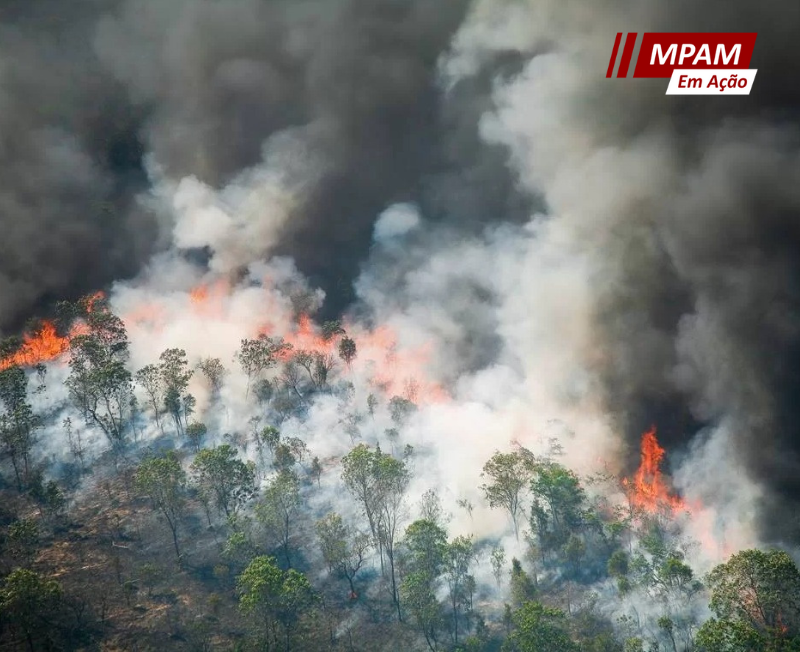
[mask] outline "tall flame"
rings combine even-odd
[[[632,480],[623,480],[631,506],[652,513],[662,512],[666,509],[675,512],[684,511],[687,506],[681,498],[671,495],[661,471],[661,464],[666,451],[659,444],[656,437],[656,429],[653,427],[642,435],[641,446],[641,463]]]
[[[69,344],[69,336],[59,336],[55,327],[51,322],[44,322],[38,331],[24,334],[22,344],[18,350],[0,360],[0,371],[13,366],[33,366],[37,364],[55,359],[65,352]]]
[[[43,321],[38,330],[23,334],[21,346],[14,352],[0,359],[0,371],[13,366],[32,366],[57,359],[68,350],[71,338],[86,332],[86,325],[80,322],[73,325],[67,335],[63,336],[59,335],[55,325],[49,321]],[[86,312],[91,312],[96,309],[96,304],[104,298],[103,292],[96,292],[82,300],[82,305]]]

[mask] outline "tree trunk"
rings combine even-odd
[[[171,527],[173,540],[174,548],[179,565],[181,565],[181,554],[179,548],[178,540],[177,535],[177,527]]]

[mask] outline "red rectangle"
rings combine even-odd
[[[634,78],[669,78],[675,68],[686,69],[726,69],[749,68],[757,33],[644,33],[634,73]]]

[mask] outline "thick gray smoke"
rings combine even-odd
[[[0,167],[3,171],[0,177],[0,331],[18,325],[35,309],[60,298],[75,297],[119,276],[135,273],[157,235],[153,219],[138,209],[133,201],[133,193],[147,186],[140,160],[142,149],[136,135],[143,116],[127,103],[125,90],[100,69],[91,48],[91,22],[95,13],[90,3],[11,2],[0,5]]]
[[[605,401],[635,455],[638,436],[650,424],[659,424],[663,441],[674,448],[707,426],[726,438],[725,456],[711,464],[740,463],[767,491],[760,522],[770,537],[796,538],[798,523],[785,517],[785,508],[800,497],[800,446],[796,409],[800,305],[800,234],[798,230],[800,163],[797,91],[790,82],[798,67],[792,44],[800,9],[793,3],[599,3],[546,1],[526,4],[490,2],[480,4],[486,15],[516,17],[498,30],[526,42],[512,23],[530,25],[527,45],[554,43],[549,54],[532,59],[522,76],[497,94],[501,107],[495,119],[487,120],[486,133],[512,147],[525,185],[545,196],[550,216],[571,228],[569,244],[593,258],[593,319],[602,353],[593,366],[602,382]],[[605,80],[602,71],[617,31],[758,31],[753,67],[759,68],[757,84],[748,98],[665,97],[663,80]],[[462,39],[467,55],[498,42],[485,17]],[[702,483],[703,471],[695,466],[696,481]]]
[[[605,446],[609,432],[621,433],[634,464],[640,433],[654,422],[668,448],[692,459],[673,468],[675,480],[730,522],[746,503],[769,539],[796,539],[796,524],[780,516],[800,498],[800,443],[796,397],[800,391],[800,139],[795,41],[800,5],[782,0],[763,3],[554,0],[462,0],[188,1],[131,0],[111,2],[12,2],[0,14],[0,158],[5,173],[0,181],[0,328],[13,324],[39,303],[132,275],[169,233],[173,250],[149,266],[136,290],[148,298],[198,276],[175,260],[196,249],[212,272],[228,276],[276,255],[290,256],[311,285],[325,290],[328,313],[351,307],[355,320],[391,324],[411,339],[425,335],[436,345],[431,365],[467,407],[456,423],[468,425],[470,410],[518,400],[498,423],[524,431],[525,415],[562,417],[561,408]],[[666,80],[606,80],[604,70],[618,31],[758,31],[753,66],[760,70],[750,97],[665,97]],[[163,346],[184,345],[174,323],[164,339]],[[748,485],[740,494],[720,484],[725,477]],[[122,290],[117,305],[136,304]]]
[[[421,202],[437,220],[452,216],[467,225],[499,218],[523,219],[527,211],[504,165],[503,148],[486,145],[478,136],[477,122],[489,103],[493,74],[484,74],[460,84],[447,104],[436,81],[437,63],[465,16],[467,0],[439,6],[421,0],[191,1],[128,0],[102,3],[89,0],[9,4],[0,10],[0,93],[3,178],[0,182],[3,234],[0,254],[0,329],[15,324],[37,305],[100,286],[133,273],[160,243],[156,217],[137,205],[133,194],[143,189],[145,154],[170,178],[192,177],[218,188],[261,160],[263,143],[272,140],[291,141],[295,168],[302,165],[303,193],[270,241],[270,250],[291,255],[314,283],[328,291],[327,312],[341,309],[352,297],[351,283],[368,248],[372,221],[387,204],[402,200]],[[486,69],[513,69],[514,61],[499,55]]]

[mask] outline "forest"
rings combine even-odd
[[[300,323],[312,337],[302,340],[261,335],[241,341],[232,359],[191,359],[182,348],[168,348],[142,368],[132,368],[127,324],[99,294],[59,306],[54,320],[31,323],[24,336],[5,339],[0,350],[0,444],[2,448],[2,496],[0,510],[0,648],[11,650],[181,650],[515,652],[743,652],[800,650],[800,572],[790,555],[778,549],[730,550],[718,564],[701,572],[691,564],[703,542],[693,541],[681,527],[694,508],[670,490],[654,429],[643,437],[640,471],[628,478],[605,472],[583,477],[569,467],[557,437],[539,455],[521,445],[495,450],[473,480],[477,500],[432,483],[423,493],[409,491],[426,477],[426,446],[407,442],[406,432],[432,391],[421,379],[361,381],[350,371],[362,355],[359,339],[342,322]],[[338,433],[322,432],[305,439],[344,442],[340,450],[317,450],[298,434],[319,428],[313,413],[321,404],[338,416]],[[225,416],[231,376],[242,381],[232,386],[250,410],[246,420]],[[487,526],[486,513],[495,516],[501,529]],[[192,394],[191,387],[202,387],[203,401]]]

